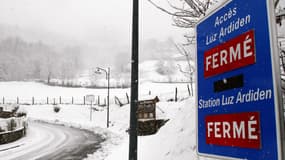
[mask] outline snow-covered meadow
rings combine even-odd
[[[194,97],[190,97],[188,91],[186,83],[161,83],[143,82],[139,87],[140,99],[146,99],[158,96],[161,100],[158,104],[157,116],[160,118],[171,119],[159,131],[157,134],[150,136],[143,136],[138,138],[138,156],[140,160],[149,160],[153,159],[160,160],[166,160],[177,159],[181,160],[192,159],[197,159],[196,148],[195,119],[195,110]],[[106,107],[92,106],[99,110],[92,110],[92,116],[90,120],[90,105],[60,105],[61,110],[56,114],[53,110],[53,105],[21,105],[21,110],[27,110],[29,120],[40,120],[52,123],[62,124],[69,126],[91,130],[97,133],[103,134],[107,139],[102,148],[93,155],[89,155],[88,159],[124,160],[128,158],[128,134],[126,131],[129,126],[129,114],[130,105],[128,104],[121,107],[115,104],[113,100],[114,96],[125,98],[125,93],[129,93],[129,89],[111,89],[110,93],[110,128],[106,128]],[[61,87],[53,87],[44,85],[39,83],[29,82],[0,82],[0,90],[5,91],[1,93],[0,97],[7,97],[12,98],[16,95],[25,99],[31,99],[33,96],[39,99],[44,99],[48,96],[66,96],[81,97],[90,94],[99,95],[103,97],[106,96],[106,89],[65,88]],[[174,98],[176,86],[178,91],[178,102],[167,101]]]

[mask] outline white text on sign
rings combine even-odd
[[[248,148],[260,149],[261,147],[260,119],[259,112],[248,112],[244,113],[233,114],[211,115],[205,118],[206,124],[205,128],[206,128],[206,144],[225,146]]]
[[[247,32],[242,34],[237,37],[219,45],[209,50],[204,53],[204,76],[205,78],[223,73],[229,71],[243,67],[255,63],[255,49],[254,32],[255,31],[251,30]]]

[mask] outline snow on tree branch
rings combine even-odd
[[[175,4],[170,2],[169,0],[167,0],[167,1],[169,5],[173,10],[174,11],[171,11],[162,7],[156,3],[152,0],[148,0],[151,4],[160,10],[172,16],[173,16],[173,21],[175,26],[183,28],[193,28],[198,21],[201,16],[204,16],[211,3],[210,0],[187,0],[175,1]]]

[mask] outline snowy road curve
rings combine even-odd
[[[7,160],[32,160],[36,159],[43,160],[66,160],[64,159],[80,160],[87,156],[87,154],[93,153],[100,148],[100,143],[104,140],[98,135],[96,135],[90,132],[72,128],[44,123],[36,122],[30,122],[28,131],[27,136],[15,142],[3,145],[0,145],[0,159]]]

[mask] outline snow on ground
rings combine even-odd
[[[16,102],[16,99],[18,96],[21,102],[25,101],[30,102],[32,101],[32,97],[34,97],[36,102],[37,101],[46,102],[47,97],[49,97],[51,103],[53,98],[59,98],[61,95],[62,99],[65,99],[70,101],[73,96],[74,98],[75,103],[84,101],[83,100],[83,96],[90,94],[97,95],[105,96],[106,98],[107,93],[107,89],[99,89],[75,88],[68,88],[53,86],[48,86],[41,83],[29,82],[1,82],[0,84],[0,88],[2,92],[0,94],[0,98],[5,97],[5,102],[9,101],[10,102]],[[122,92],[127,92],[130,90],[124,89],[125,90],[119,89],[112,89],[112,91],[110,97],[121,95]]]
[[[35,101],[45,103],[48,96],[49,98],[49,103],[53,103],[53,98],[56,98],[57,103],[60,96],[63,102],[67,102],[71,103],[72,96],[74,99],[74,103],[83,103],[83,97],[90,94],[101,97],[102,101],[106,97],[107,93],[107,89],[99,89],[77,88],[67,88],[55,86],[48,86],[40,83],[30,82],[0,82],[0,88],[2,92],[0,93],[1,103],[4,96],[5,102],[9,102],[16,103],[17,97],[18,97],[21,103],[24,102],[32,103],[32,97],[34,97]],[[178,96],[182,97],[187,95],[187,83],[156,83],[146,82],[141,85],[139,89],[140,97],[148,97],[149,94],[152,94],[149,96],[162,96],[162,98],[174,98],[175,88],[177,87],[179,94],[184,94]],[[110,99],[111,97],[110,103],[114,103],[114,97],[116,96],[120,98],[126,98],[126,92],[130,97],[130,89],[110,89]]]
[[[158,105],[165,113],[159,116],[170,120],[159,130],[157,134],[149,136],[142,136],[138,137],[138,159],[141,160],[205,160],[211,158],[198,157],[196,150],[196,128],[195,130],[196,121],[194,97],[192,97],[180,102],[159,102]],[[125,136],[123,143],[112,152],[105,160],[124,160],[128,159],[128,148],[129,142],[128,135]]]
[[[175,83],[171,84],[165,83],[157,83],[145,82],[139,86],[140,94],[140,99],[154,98],[154,96],[158,96],[162,100],[158,103],[157,118],[171,119],[159,131],[156,135],[139,137],[138,142],[138,155],[140,160],[149,160],[153,159],[158,160],[178,159],[176,160],[197,159],[196,151],[195,124],[195,106],[193,97],[189,98],[187,84],[183,83]],[[92,110],[92,120],[90,120],[90,105],[60,105],[61,110],[56,114],[53,110],[53,105],[21,105],[21,109],[27,110],[29,120],[40,120],[52,123],[62,124],[69,126],[91,130],[97,133],[103,134],[108,140],[103,144],[103,148],[99,152],[89,156],[88,160],[105,160],[125,160],[128,156],[128,135],[126,131],[129,126],[129,105],[125,105],[120,107],[111,102],[110,109],[110,128],[106,128],[106,107],[93,106],[99,111]],[[88,94],[97,94],[105,95],[106,90],[71,88],[53,87],[31,82],[0,82],[0,90],[6,90],[0,96],[13,96],[14,92],[19,96],[26,98],[36,95],[40,98],[40,96],[62,95],[75,96],[80,96]],[[111,98],[116,94],[125,96],[126,89],[111,89]],[[173,99],[176,86],[178,89],[179,102],[167,102],[168,99]]]
[[[60,105],[60,110],[57,114],[53,110],[53,105],[42,105],[40,106],[21,106],[28,112],[28,116],[29,120],[40,120],[46,122],[64,125],[66,126],[90,130],[100,134],[104,136],[107,140],[103,145],[101,150],[94,155],[90,155],[91,159],[102,160],[111,152],[111,150],[123,140],[124,136],[122,136],[127,127],[127,123],[119,123],[119,121],[116,121],[116,117],[124,112],[125,108],[120,108],[115,105],[110,105],[110,112],[111,128],[106,129],[106,110],[98,111],[92,110],[92,117],[90,121],[90,106],[86,105]],[[114,126],[112,125],[117,124]]]
[[[179,72],[179,64],[185,71],[188,66],[187,61],[183,60],[175,60],[177,61],[169,60],[160,61],[158,60],[150,60],[140,63],[139,68],[140,68],[139,77],[141,77],[140,80],[140,82],[144,82],[143,83],[148,81],[155,82],[187,82],[189,78],[185,76],[182,72]],[[158,73],[158,70],[162,70],[164,69],[165,74],[162,74]],[[167,66],[169,68],[163,68],[163,66]],[[172,72],[171,73],[167,73],[167,71],[168,69],[168,72]],[[182,59],[185,59],[185,57],[182,57]],[[193,64],[193,62],[190,63]]]
[[[122,107],[114,105],[110,105],[110,119],[111,123],[109,129],[106,129],[106,111],[93,111],[92,116],[92,121],[90,121],[90,110],[89,106],[66,106],[62,105],[59,113],[53,112],[52,106],[24,106],[27,111],[28,109],[28,116],[32,119],[39,119],[53,123],[63,124],[74,127],[87,129],[102,133],[110,139],[104,144],[103,149],[99,152],[89,156],[88,160],[124,160],[128,159],[128,135],[126,131],[129,125],[129,104]],[[158,118],[170,119],[165,126],[161,128],[157,134],[150,136],[142,136],[138,138],[138,158],[141,160],[171,160],[175,159],[180,160],[187,160],[189,159],[194,160],[198,159],[196,152],[196,133],[195,126],[196,120],[194,98],[192,97],[186,100],[178,102],[159,102],[158,106],[161,110],[157,110]]]
[[[138,138],[138,156],[140,160],[149,160],[153,159],[158,160],[169,160],[173,159],[184,160],[189,159],[193,160],[197,159],[196,149],[195,118],[195,109],[194,98],[192,97],[184,101],[178,102],[159,102],[158,105],[161,110],[157,110],[158,118],[170,119],[163,128],[162,127],[156,135],[148,136],[143,136]],[[39,119],[54,123],[64,124],[70,126],[92,130],[100,130],[100,132],[105,132],[110,131],[113,133],[111,137],[113,139],[106,142],[104,147],[105,149],[111,147],[112,150],[103,151],[89,156],[89,160],[97,159],[116,160],[124,160],[128,159],[128,135],[126,131],[129,125],[129,105],[121,107],[114,105],[110,105],[110,118],[111,124],[109,129],[106,129],[106,111],[93,111],[92,120],[90,122],[90,111],[88,106],[61,106],[61,111],[56,114],[51,106],[24,106],[28,112],[28,116],[32,119]]]
[[[178,103],[172,102],[161,102],[158,104],[161,109],[166,112],[164,116],[166,119],[170,119],[165,126],[161,128],[157,134],[150,136],[142,136],[138,138],[138,159],[143,160],[173,160],[171,159],[184,160],[189,159],[193,160],[197,159],[196,150],[196,143],[195,136],[196,138],[195,129],[195,113],[194,109],[195,107],[194,103],[193,98]],[[128,159],[128,138],[126,138],[122,146],[118,147],[106,160],[124,160]]]
[[[170,160],[174,159],[179,160],[193,160],[197,159],[196,148],[195,123],[196,123],[194,98],[189,96],[187,85],[186,83],[153,83],[152,80],[166,81],[170,77],[164,76],[160,76],[156,73],[154,73],[157,62],[151,61],[140,65],[142,76],[146,79],[140,79],[139,94],[139,99],[151,99],[157,96],[161,100],[158,104],[157,115],[158,118],[169,119],[169,121],[161,128],[157,134],[150,136],[138,137],[138,156],[140,160]],[[102,134],[107,140],[102,146],[100,150],[87,158],[89,160],[126,160],[128,156],[128,140],[129,136],[126,131],[129,127],[130,105],[128,104],[121,107],[114,104],[114,96],[119,97],[122,101],[126,102],[126,92],[130,96],[129,89],[110,89],[110,127],[106,129],[106,107],[93,106],[97,109],[92,111],[92,118],[90,121],[90,105],[59,105],[61,109],[57,114],[53,110],[53,105],[21,105],[21,109],[27,111],[27,115],[30,120],[40,120],[52,123],[62,124],[68,126],[86,129]],[[82,102],[83,96],[90,94],[97,96],[106,97],[107,89],[67,88],[52,86],[47,86],[41,83],[29,82],[0,82],[0,98],[5,97],[5,101],[11,100],[16,103],[16,97],[19,97],[20,102],[25,101],[31,102],[33,96],[36,101],[45,102],[47,97],[51,98],[57,98],[61,96],[63,100],[74,98],[75,103]],[[173,76],[175,81],[185,78],[180,72]],[[178,102],[168,101],[174,99],[176,87],[178,92]],[[191,84],[189,88],[191,91]]]

